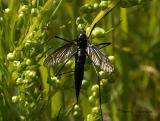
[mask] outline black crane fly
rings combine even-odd
[[[113,72],[114,68],[113,64],[111,63],[106,55],[99,50],[98,45],[94,45],[89,43],[85,30],[81,30],[79,35],[77,39],[73,41],[69,41],[62,38],[56,36],[56,38],[58,38],[68,42],[68,43],[58,49],[52,53],[45,59],[44,64],[46,67],[54,66],[59,63],[63,62],[65,64],[60,68],[63,68],[66,63],[74,56],[75,56],[75,67],[74,74],[75,83],[76,97],[78,102],[78,100],[80,91],[83,78],[84,72],[84,68],[86,57],[87,56],[92,62],[93,66],[99,66],[100,68],[101,69],[106,72]],[[110,45],[112,43],[107,43],[107,45]],[[58,71],[56,75],[60,74],[59,73],[59,71]]]

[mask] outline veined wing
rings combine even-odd
[[[109,60],[107,56],[102,53],[99,49],[99,48],[94,45],[88,43],[88,46],[86,50],[88,54],[89,57],[95,65],[100,67],[103,71],[109,72],[113,72],[114,70],[114,66],[113,65]]]
[[[44,63],[44,65],[48,67],[53,66],[61,62],[64,62],[66,59],[74,54],[74,51],[76,47],[73,43],[69,43],[67,44],[66,44],[63,46],[59,48],[48,56],[45,60]]]

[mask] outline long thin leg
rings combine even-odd
[[[64,64],[59,68],[55,75],[56,76],[58,76],[59,75],[61,70],[63,69],[66,64],[76,52],[75,52],[66,60],[65,60]]]
[[[99,104],[100,108],[101,116],[102,121],[103,121],[103,116],[101,104],[102,100],[101,102],[101,92],[100,81],[99,74],[94,63],[92,61],[92,64],[97,75],[98,82],[99,88]]]
[[[61,71],[69,60],[69,58],[58,70],[55,75],[55,76],[59,76]]]
[[[74,76],[72,75],[74,74],[70,74],[68,73],[73,73],[75,71],[70,71],[68,72],[60,73],[56,76],[60,76],[64,74],[68,74],[66,77]]]
[[[73,73],[75,71],[67,71],[69,72],[64,72],[59,74],[59,76],[64,74]]]

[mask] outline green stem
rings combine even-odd
[[[73,8],[72,12],[73,10],[72,21],[72,29],[73,33],[72,37],[75,38],[75,35],[77,34],[76,23],[75,25],[76,21],[76,20],[78,13],[78,1],[77,0],[73,0]]]
[[[122,74],[123,86],[123,90],[121,99],[122,103],[122,111],[120,117],[121,115],[120,120],[121,121],[131,121],[131,114],[130,109],[131,111],[131,106],[130,93],[129,95],[130,90],[129,86],[130,84],[128,79],[130,78],[128,77],[129,75],[128,73],[129,67],[125,65],[129,65],[129,55],[126,53],[127,54],[123,53],[121,55],[121,59],[123,67],[122,69],[123,75]],[[121,26],[121,30],[125,32],[127,35],[128,31],[128,25],[127,10],[126,8],[121,8],[120,11],[120,16],[122,20]],[[124,113],[123,110],[126,110]],[[129,38],[127,37],[126,37],[127,39]]]
[[[50,18],[50,19],[54,17],[59,9],[63,2],[63,0],[60,0],[60,1],[58,5],[51,15]]]

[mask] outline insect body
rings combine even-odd
[[[89,43],[88,40],[88,39],[84,30],[81,30],[81,31],[77,39],[73,41],[69,41],[62,38],[56,36],[56,37],[65,41],[68,42],[68,43],[63,46],[52,53],[45,59],[44,64],[44,65],[48,67],[53,66],[59,63],[63,62],[62,69],[66,63],[74,56],[75,56],[75,69],[74,73],[75,83],[76,97],[78,102],[78,100],[80,91],[83,78],[84,72],[84,66],[86,58],[86,56],[91,60],[93,65],[95,66],[99,66],[103,71],[109,72],[113,72],[114,68],[114,67],[110,62],[107,56],[105,56],[99,49],[97,44],[97,46]],[[107,43],[107,45],[111,44],[112,43]],[[58,75],[59,71],[58,71],[56,75]],[[103,44],[98,44],[101,45]]]
[[[77,102],[78,100],[79,95],[82,82],[84,73],[84,66],[86,58],[86,52],[87,42],[87,38],[85,33],[86,32],[82,30],[77,40],[77,47],[78,47],[75,57],[75,76],[74,74],[75,80],[75,84],[76,92]]]

